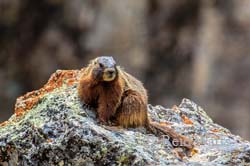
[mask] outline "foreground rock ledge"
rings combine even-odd
[[[170,109],[165,108],[161,106],[148,106],[149,114],[153,120],[172,127],[179,133],[185,135],[194,140],[197,152],[193,153],[191,157],[186,157],[180,159],[166,137],[161,138],[146,133],[144,129],[124,129],[110,130],[96,122],[95,114],[81,103],[77,95],[77,90],[78,78],[82,71],[76,70],[69,71],[57,71],[43,88],[37,91],[31,92],[17,99],[15,110],[15,114],[7,121],[0,125],[0,165],[46,165],[60,165],[58,166],[69,165],[75,166],[80,165],[249,165],[250,161],[250,143],[237,136],[231,134],[230,131],[214,123],[201,108],[191,101],[184,98],[181,104]]]

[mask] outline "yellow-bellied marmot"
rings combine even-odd
[[[184,146],[190,149],[193,147],[192,141],[185,137],[176,133],[170,128],[161,126],[159,123],[153,122],[150,121],[147,114],[147,110],[148,98],[147,93],[141,82],[126,72],[118,66],[112,57],[103,56],[95,59],[91,61],[87,67],[83,69],[83,73],[80,79],[78,90],[79,96],[82,101],[86,104],[96,108],[98,117],[101,123],[107,124],[110,120],[117,125],[127,128],[128,127],[138,127],[143,126],[155,134],[159,131],[164,134],[167,134],[172,140],[175,139],[181,143],[185,142]]]

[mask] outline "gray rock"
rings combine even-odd
[[[182,103],[178,106],[168,109],[161,106],[155,106],[149,105],[148,109],[151,119],[170,126],[178,132],[194,140],[195,144],[195,151],[188,157],[180,158],[166,137],[158,137],[146,132],[144,128],[132,129],[128,129],[108,128],[97,123],[94,111],[84,106],[80,101],[78,97],[76,88],[77,84],[69,86],[64,85],[48,93],[41,97],[36,105],[21,117],[14,115],[9,119],[8,123],[0,127],[0,165],[57,165],[61,166],[66,165],[133,165],[215,165],[250,165],[250,143],[237,136],[231,134],[230,131],[215,123],[206,114],[203,109],[188,99],[183,99]]]

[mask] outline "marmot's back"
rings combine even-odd
[[[125,91],[130,89],[138,92],[139,92],[144,98],[146,102],[148,98],[146,89],[144,87],[142,83],[143,82],[141,82],[137,79],[131,75],[129,74],[119,67],[118,68],[120,76],[123,80],[125,85],[124,90]]]

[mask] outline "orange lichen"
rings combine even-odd
[[[1,123],[0,122],[0,127],[5,126],[8,122],[9,121],[5,121]]]
[[[168,126],[172,124],[169,122],[160,122],[158,123],[162,126]]]
[[[193,123],[187,116],[183,115],[181,115],[181,117],[184,123],[186,124],[193,125]]]
[[[15,113],[16,117],[19,117],[23,115],[24,113],[24,109],[22,108],[15,108]]]
[[[5,121],[1,123],[0,122],[0,127],[3,127],[7,125],[12,123],[12,121]]]
[[[221,132],[223,130],[219,129],[213,129],[209,131],[216,133],[217,132]]]
[[[53,142],[53,140],[51,139],[47,139],[48,144],[49,143]]]
[[[172,110],[178,113],[180,113],[180,110],[178,106],[174,105],[172,108]]]
[[[67,86],[71,86],[77,83],[78,79],[77,79],[80,72],[79,70],[60,70],[53,74],[52,75],[49,80],[44,86],[43,88],[30,92],[29,92],[23,96],[19,97],[15,105],[15,113],[16,117],[19,117],[23,115],[24,113],[33,108],[33,106],[37,104],[37,103],[45,94],[50,92],[57,88],[61,87],[65,82]]]
[[[76,80],[73,78],[74,79],[69,79],[67,82],[68,87],[69,86],[72,86],[74,84]]]
[[[191,154],[190,152],[191,156],[193,156],[199,152],[197,149],[192,149]]]

